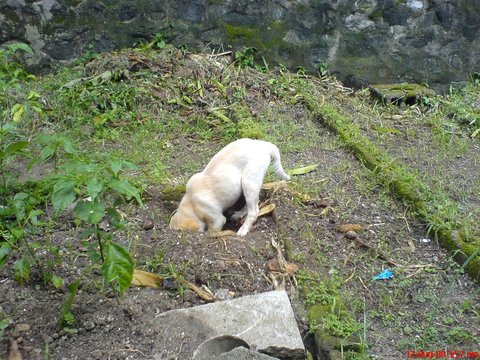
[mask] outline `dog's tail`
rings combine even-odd
[[[278,176],[283,180],[290,180],[290,177],[284,170],[281,163],[281,158],[279,150],[277,146],[273,144],[271,144],[271,157],[273,161],[272,164],[275,171]]]

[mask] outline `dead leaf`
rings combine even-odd
[[[166,91],[158,87],[154,86],[151,87],[151,88],[153,96],[155,96],[155,97],[165,101],[167,100],[168,96]]]
[[[259,212],[258,217],[269,214],[276,208],[276,205],[274,204],[270,204],[261,208]]]
[[[296,273],[299,269],[299,266],[296,264],[292,263],[288,263],[284,270],[284,272],[290,275],[292,275]]]
[[[284,180],[281,181],[265,183],[262,185],[262,189],[268,191],[274,189],[274,191],[275,191],[281,188],[286,187],[286,181]]]
[[[274,272],[280,272],[280,266],[277,260],[276,259],[272,259],[267,262],[267,267],[269,271]]]
[[[9,353],[8,360],[21,360],[23,359],[21,354],[18,348],[18,344],[17,343],[14,339],[10,338],[10,348]]]
[[[327,207],[325,208],[320,212],[320,216],[324,216],[330,213],[335,213],[335,209],[331,207]]]
[[[140,270],[134,269],[133,277],[131,282],[131,286],[149,287],[154,288],[160,288],[160,287],[163,283],[163,278],[159,275],[144,271]]]
[[[214,238],[220,238],[227,237],[236,236],[236,232],[235,232],[231,230],[224,230],[222,231],[216,231],[209,233],[210,236]]]
[[[411,253],[415,252],[416,248],[414,243],[411,239],[407,239],[407,242],[409,246],[409,249]]]
[[[362,226],[358,224],[342,224],[344,225],[340,225],[337,229],[338,232],[345,233],[351,231],[359,232],[362,230]]]
[[[204,288],[201,288],[186,280],[181,277],[182,276],[175,275],[174,277],[177,282],[187,287],[193,291],[197,293],[198,296],[204,300],[209,302],[213,302],[215,299],[214,295],[212,294],[210,290],[204,286]]]
[[[314,164],[316,165],[311,165],[299,168],[294,169],[287,172],[291,175],[301,175],[314,171],[318,166],[318,164]]]

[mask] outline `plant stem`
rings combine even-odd
[[[95,231],[97,239],[99,245],[99,249],[102,262],[103,264],[105,260],[104,256],[103,245],[103,243],[102,242],[100,229],[98,224],[95,224]]]
[[[22,238],[22,240],[30,255],[34,260],[36,265],[39,269],[42,274],[42,276],[45,280],[46,273],[38,258],[33,250],[24,235]]]

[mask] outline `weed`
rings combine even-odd
[[[317,70],[321,77],[322,76],[327,76],[329,73],[328,64],[324,62],[320,62],[322,63],[318,63],[316,67]]]
[[[11,87],[17,87],[22,81],[35,79],[35,77],[27,72],[22,65],[17,52],[22,51],[31,54],[33,53],[32,49],[27,45],[23,43],[13,43],[0,46],[0,89],[2,92]]]
[[[242,68],[249,67],[254,68],[255,66],[254,54],[257,52],[257,49],[253,47],[244,47],[240,50],[236,51],[234,56],[235,60],[240,67]]]

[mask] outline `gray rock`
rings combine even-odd
[[[210,359],[214,360],[272,360],[279,359],[252,350],[244,347],[238,347],[230,351],[214,357]]]
[[[172,355],[187,359],[197,355],[199,359],[206,359],[206,356],[218,356],[240,346],[252,348],[259,352],[275,357],[293,359],[304,359],[304,347],[287,293],[283,291],[272,291],[264,293],[185,309],[174,310],[161,314],[156,317],[158,324],[155,355],[156,359],[167,358]]]
[[[167,41],[177,45],[186,45],[193,50],[202,50],[207,45],[255,46],[270,63],[282,63],[292,68],[301,65],[313,71],[318,64],[327,63],[330,71],[338,75],[338,79],[345,80],[354,77],[369,84],[402,82],[417,83],[428,82],[431,87],[436,89],[455,81],[467,80],[470,74],[478,70],[478,55],[480,51],[480,1],[459,1],[447,0],[427,2],[419,0],[391,1],[372,0],[368,1],[308,0],[295,2],[282,0],[248,1],[133,1],[125,0],[99,2],[91,0],[66,2],[61,0],[15,1],[0,1],[0,42],[21,41],[29,43],[36,55],[24,55],[31,70],[38,71],[56,62],[69,62],[89,51],[100,52],[131,46],[141,41],[150,40],[159,32],[167,35]]]

